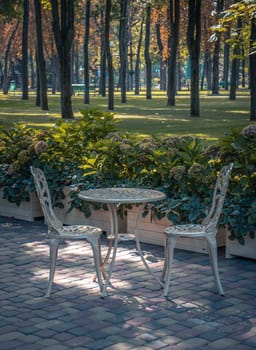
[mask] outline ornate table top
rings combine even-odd
[[[115,203],[119,204],[124,203],[129,203],[133,204],[138,203],[147,203],[159,201],[165,199],[165,194],[159,191],[148,189],[136,188],[132,188],[115,187],[111,188],[102,188],[90,189],[85,191],[81,191],[78,196],[82,199],[88,201],[92,202],[107,203]]]

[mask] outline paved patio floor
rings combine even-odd
[[[99,297],[97,284],[93,282],[92,257],[89,245],[85,243],[67,242],[60,249],[55,281],[51,298],[45,298],[48,274],[48,247],[46,235],[47,228],[41,221],[32,223],[0,217],[0,350],[66,350],[70,349],[139,350],[151,350],[155,349],[168,350],[199,349],[252,350],[256,348],[256,261],[240,258],[224,259],[224,250],[219,249],[219,267],[225,293],[224,297],[219,296],[216,292],[208,262],[208,256],[176,249],[174,273],[168,300],[163,297],[159,288],[145,270],[137,254],[133,242],[127,242],[120,245],[109,294],[105,299]],[[163,248],[144,244],[143,249],[152,268],[160,277],[163,261]]]

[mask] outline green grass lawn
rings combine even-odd
[[[142,136],[148,136],[153,135],[158,137],[188,135],[194,135],[202,137],[209,140],[217,139],[233,128],[240,128],[249,124],[249,92],[238,91],[236,101],[230,101],[228,97],[227,93],[222,93],[218,96],[207,95],[207,92],[203,92],[200,97],[200,102],[201,116],[198,118],[190,118],[190,106],[189,91],[184,91],[176,96],[176,107],[166,107],[167,98],[164,92],[154,91],[151,100],[146,100],[145,93],[142,92],[140,96],[134,96],[132,92],[127,94],[127,103],[123,105],[120,101],[120,92],[115,93],[115,116],[120,119],[119,129],[133,133]],[[54,124],[60,117],[60,95],[49,95],[49,111],[43,111],[39,108],[35,106],[35,96],[33,92],[30,93],[28,102],[21,100],[21,94],[17,91],[15,94],[10,92],[8,96],[0,95],[0,122],[7,125],[14,122],[24,123],[29,126],[38,127],[47,127]],[[73,108],[75,116],[79,118],[81,109],[96,107],[107,110],[107,97],[93,96],[93,93],[90,98],[90,105],[84,105],[82,95],[73,97]]]

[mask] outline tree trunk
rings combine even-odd
[[[80,52],[79,50],[79,46],[78,42],[75,42],[73,48],[73,75],[74,79],[73,82],[77,84],[81,83],[80,74],[80,63],[79,56]]]
[[[59,66],[59,62],[58,58],[55,54],[51,56],[51,78],[52,90],[52,94],[55,95],[57,90],[59,91],[59,70],[60,72]]]
[[[156,35],[157,43],[159,49],[160,63],[160,90],[164,91],[165,89],[166,91],[166,63],[163,58],[163,51],[164,47],[161,38],[161,28],[160,21],[158,21],[155,26],[156,31]]]
[[[8,72],[8,67],[10,52],[12,41],[14,37],[19,25],[19,21],[18,20],[15,26],[12,31],[7,43],[4,59],[3,78],[3,94],[8,94],[9,85]]]
[[[230,48],[229,44],[225,42],[224,46],[224,61],[223,74],[224,90],[228,91],[229,87],[229,70]],[[229,31],[225,36],[225,41],[229,36]],[[228,37],[227,36],[228,34]]]
[[[122,0],[120,5],[121,9],[120,17],[119,32],[119,44],[120,66],[120,78],[121,96],[121,100],[122,104],[127,102],[126,94],[127,88],[126,89],[127,68],[127,63],[128,45],[127,47],[128,41],[128,35],[127,30],[128,16],[127,12],[128,8],[128,0]]]
[[[107,60],[108,78],[108,109],[110,110],[114,110],[114,76],[112,58],[111,50],[110,45],[110,17],[112,6],[112,0],[106,0],[105,19],[105,35],[106,55]]]
[[[136,57],[135,68],[135,95],[139,95],[140,89],[140,57],[142,42],[143,33],[144,17],[143,17],[141,22],[140,29],[139,39],[137,47]]]
[[[35,105],[39,107],[40,107],[40,85],[39,68],[38,59],[37,55],[38,55],[36,51],[36,96]]]
[[[220,46],[220,34],[217,34],[217,39],[214,44],[213,55],[213,75],[212,90],[212,94],[217,95],[219,94],[219,66]],[[224,0],[217,0],[216,10],[217,18],[217,22],[219,19],[220,15],[223,10],[224,4]]]
[[[229,99],[232,100],[236,100],[236,94],[238,78],[238,75],[239,59],[235,57],[232,60],[231,67],[231,71],[230,86],[230,90]],[[236,47],[234,50],[234,54],[235,56],[238,52]]]
[[[200,110],[199,87],[199,71],[200,53],[201,31],[201,0],[189,0],[189,10],[188,21],[187,38],[188,48],[190,56],[191,62],[191,90],[190,113],[191,117],[200,117]]]
[[[52,12],[52,27],[59,60],[60,68],[60,79],[61,101],[61,115],[63,119],[73,119],[72,100],[72,83],[71,76],[72,68],[72,61],[71,57],[72,51],[72,47],[74,35],[74,0],[62,0],[59,4],[58,0],[51,0]]]
[[[104,10],[103,5],[100,11],[100,23],[101,31],[100,38],[101,36],[100,56],[100,71],[99,90],[99,94],[104,97],[106,96],[106,57],[105,38],[105,31],[104,14]]]
[[[176,82],[176,77],[177,55],[177,51],[179,40],[179,31],[180,9],[180,0],[169,0],[169,5],[168,10],[169,16],[169,38],[168,42],[169,46],[168,71],[168,83],[167,94],[168,98],[167,102],[167,106],[175,106]]]
[[[152,65],[149,51],[150,43],[150,28],[151,8],[151,4],[147,2],[146,9],[146,23],[145,42],[145,47],[144,52],[146,68],[146,99],[151,99],[152,97]]]
[[[32,52],[30,52],[29,59],[30,65],[31,75],[29,83],[31,89],[35,89],[36,79],[36,74],[34,62],[34,58]]]
[[[245,58],[242,59],[242,64],[241,69],[242,79],[241,84],[244,89],[246,85],[246,74],[245,69],[246,71],[246,65]],[[242,56],[244,57],[245,53],[244,54],[244,49],[243,52]]]
[[[46,68],[44,56],[43,43],[42,31],[41,14],[41,4],[38,0],[34,0],[35,15],[36,29],[36,41],[37,63],[38,75],[39,79],[40,91],[39,97],[40,95],[40,105],[43,111],[44,110],[48,110],[47,86]]]
[[[22,92],[22,100],[28,100],[28,36],[29,16],[29,0],[23,0],[23,21],[22,42]]]
[[[250,43],[250,47],[251,53],[249,57],[249,66],[250,86],[250,121],[256,121],[256,55],[255,51],[254,44],[256,41],[256,19],[254,16],[251,21]]]
[[[132,27],[130,23],[129,28],[129,55],[128,53],[129,61],[129,72],[128,87],[128,91],[133,91],[134,87],[134,70],[133,53],[133,42]]]
[[[85,87],[84,94],[84,101],[85,105],[90,103],[89,90],[90,92],[89,65],[89,46],[90,26],[90,14],[91,2],[92,1],[88,0],[86,1],[85,12],[85,26],[84,45],[84,83]]]
[[[233,57],[231,65],[231,71],[230,86],[230,90],[229,99],[231,100],[235,100],[236,98],[236,92],[238,84],[239,73],[239,69],[240,61],[238,57],[241,55],[240,45],[236,43],[233,50]],[[238,17],[237,22],[237,30],[239,31],[242,26],[242,22],[241,18]]]

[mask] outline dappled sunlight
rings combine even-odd
[[[239,258],[227,259],[221,253],[219,263],[225,286],[225,298],[215,294],[214,283],[208,263],[208,256],[178,249],[175,255],[172,280],[168,298],[163,298],[162,291],[146,271],[137,254],[132,242],[120,242],[116,264],[111,278],[112,284],[108,290],[108,296],[103,299],[99,294],[98,284],[93,282],[94,272],[89,256],[90,246],[79,242],[61,245],[52,292],[50,298],[45,298],[48,281],[49,264],[47,232],[46,226],[35,222],[16,221],[3,218],[0,224],[1,234],[1,312],[2,348],[60,348],[75,349],[87,347],[91,349],[109,348],[118,350],[122,348],[128,349],[147,348],[183,348],[192,347],[205,349],[209,347],[225,348],[227,344],[231,348],[242,348],[246,345],[253,348],[255,336],[255,308],[254,291],[255,264],[252,260]],[[161,275],[163,259],[163,247],[143,243],[142,247],[156,274]],[[103,242],[104,253],[107,242]]]
[[[190,91],[186,90],[180,91],[176,97],[175,106],[167,106],[167,97],[165,91],[152,90],[152,99],[147,101],[144,90],[137,97],[132,91],[127,93],[127,103],[121,103],[121,96],[120,91],[115,92],[115,98],[113,115],[121,121],[117,126],[118,130],[132,133],[137,136],[141,137],[152,136],[161,137],[172,136],[193,135],[210,139],[217,139],[234,127],[241,128],[245,126],[249,123],[249,95],[244,92],[238,92],[237,99],[233,101],[229,100],[227,93],[222,91],[218,96],[208,95],[207,90],[200,93],[200,118],[191,118],[190,113]],[[53,126],[57,121],[61,119],[60,104],[60,95],[48,95],[49,111],[43,111],[37,106],[35,106],[35,95],[31,93],[29,100],[23,102],[18,95],[10,95],[6,96],[0,93],[1,108],[0,115],[0,120],[8,125],[14,122],[23,123],[31,127],[40,128]],[[76,118],[82,118],[81,110],[96,108],[107,110],[108,105],[108,101],[107,97],[96,96],[90,95],[90,104],[83,104],[83,94],[79,96],[73,96],[73,111]]]

